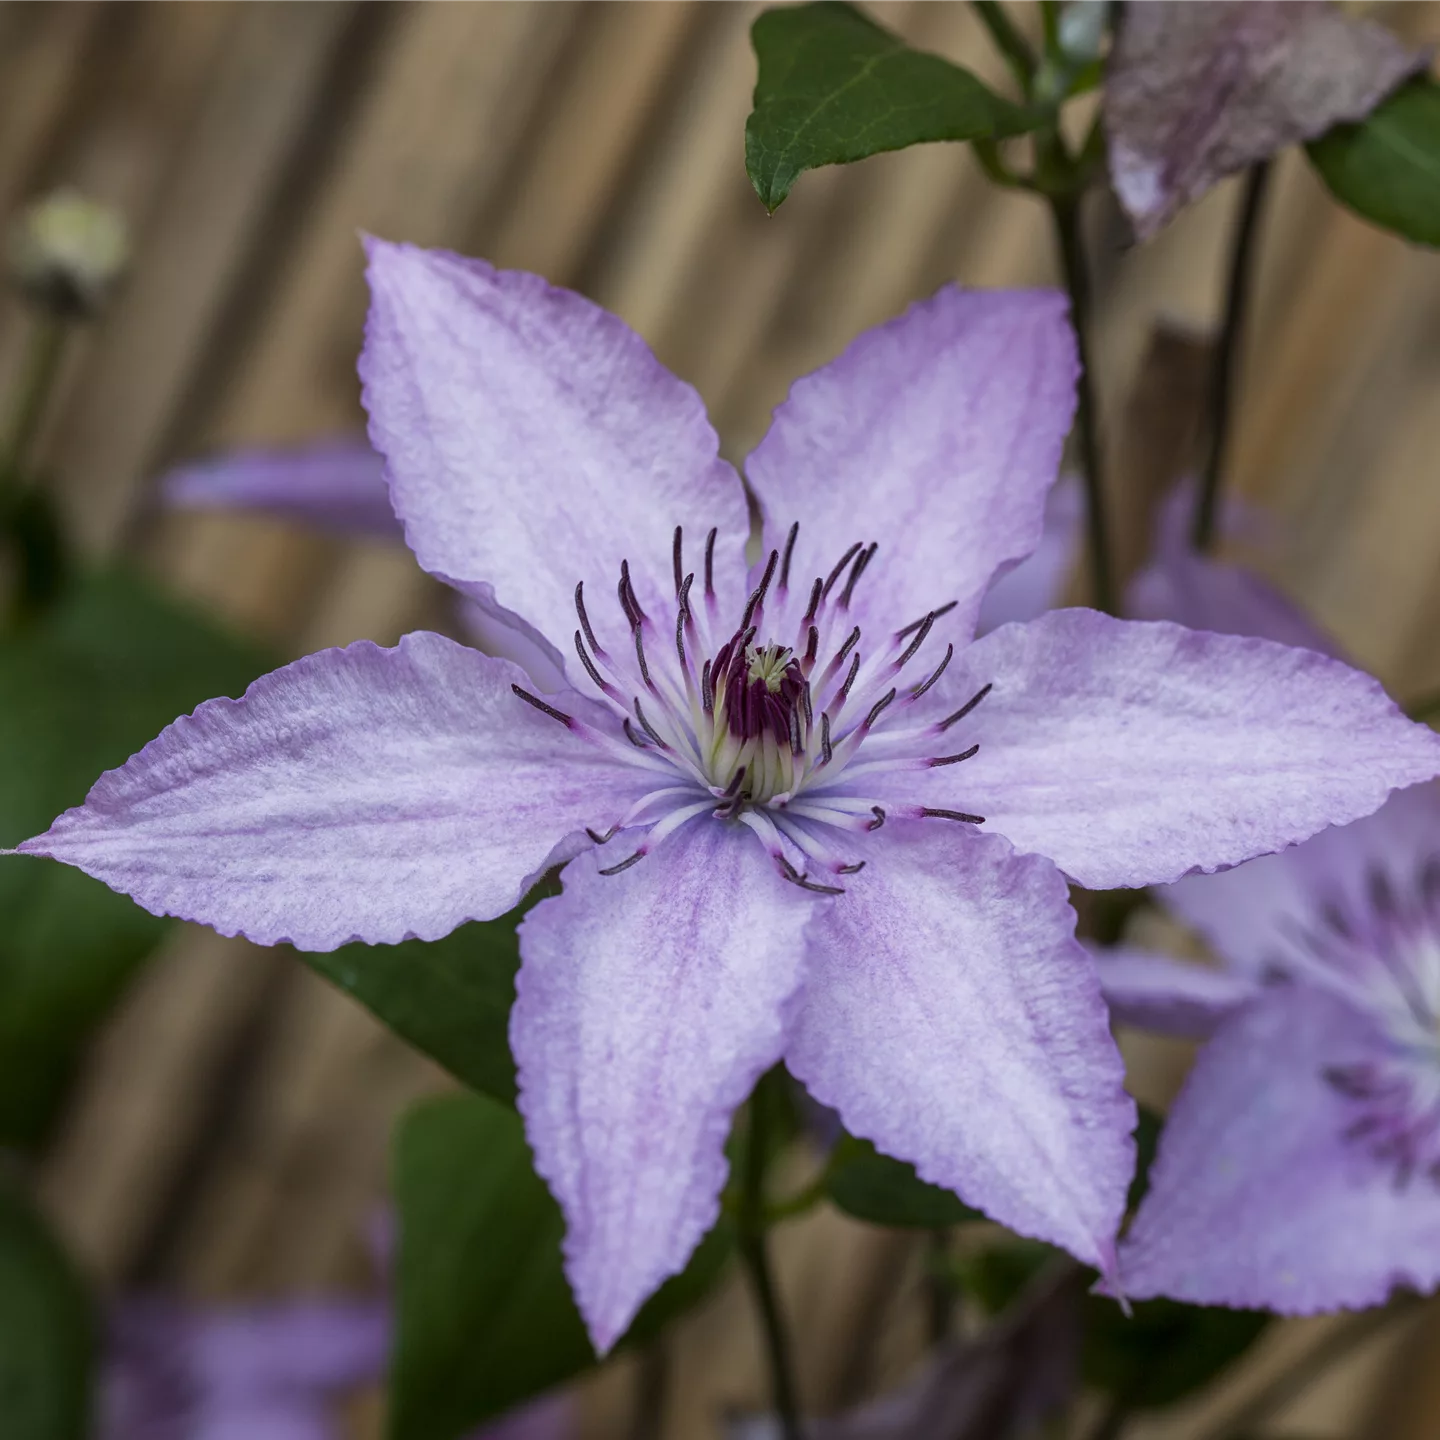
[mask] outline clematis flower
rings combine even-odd
[[[939,291],[796,385],[746,467],[762,516],[760,563],[747,566],[747,498],[695,396],[615,316],[538,278],[448,254],[370,242],[372,304],[361,368],[372,442],[385,458],[392,502],[419,563],[546,651],[570,687],[540,698],[519,668],[428,633],[309,656],[177,722],[23,850],[77,865],[154,910],[305,949],[439,937],[466,920],[505,913],[548,868],[568,862],[563,893],[528,912],[510,1036],[535,1163],[565,1210],[567,1272],[598,1350],[609,1349],[654,1286],[680,1267],[717,1216],[731,1112],[778,1060],[858,1133],[1004,1223],[1109,1271],[1133,1162],[1132,1112],[1093,965],[1076,941],[1065,877],[1092,887],[1150,884],[1232,864],[1376,809],[1391,790],[1440,773],[1440,737],[1405,720],[1373,680],[1317,653],[1070,609],[970,640],[987,586],[1035,547],[1073,405],[1076,352],[1059,294]]]
[[[1378,813],[1222,874],[1189,877],[1157,893],[1165,906],[1208,939],[1225,966],[1218,971],[1129,947],[1100,957],[1102,981],[1117,1017],[1151,1030],[1208,1041],[1168,1118],[1148,1192],[1122,1251],[1122,1281],[1129,1294],[1302,1313],[1378,1304],[1398,1285],[1430,1290],[1440,1276],[1440,790],[1425,784],[1394,795]],[[1209,598],[1225,594],[1225,618],[1253,633],[1281,633],[1332,653],[1334,642],[1253,575],[1238,592],[1224,567],[1191,555],[1169,598],[1192,612],[1216,609]]]
[[[1407,47],[1381,25],[1349,16],[1326,0],[1149,0],[1126,8],[1107,67],[1104,101],[1111,177],[1116,194],[1142,240],[1150,239],[1186,205],[1194,202],[1220,180],[1293,144],[1316,138],[1340,122],[1359,121],[1405,79],[1428,66],[1428,57]]]

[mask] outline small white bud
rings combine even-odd
[[[32,301],[66,318],[90,318],[97,314],[127,266],[130,251],[127,226],[117,211],[65,187],[29,205],[10,228],[8,258],[12,277]]]
[[[1058,24],[1058,45],[1066,58],[1076,65],[1086,65],[1099,57],[1110,6],[1108,0],[1071,0],[1062,10]]]

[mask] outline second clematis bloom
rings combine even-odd
[[[731,1113],[780,1059],[851,1129],[1007,1224],[1109,1271],[1133,1162],[1132,1114],[1093,965],[1076,941],[1065,877],[1091,887],[1144,885],[1233,864],[1377,809],[1390,791],[1440,773],[1440,738],[1404,719],[1374,681],[1329,658],[1269,643],[1063,610],[971,640],[988,586],[1035,548],[1073,405],[1076,353],[1060,295],[942,290],[796,385],[746,467],[763,522],[759,563],[747,565],[748,501],[698,401],[620,321],[574,293],[454,255],[371,242],[372,305],[361,369],[372,443],[385,459],[393,508],[420,563],[548,654],[568,685],[538,696],[523,670],[428,633],[309,656],[177,722],[23,850],[76,864],[152,909],[304,949],[429,937],[508,911],[549,867],[565,864],[564,893],[529,912],[510,1032],[529,1142],[567,1218],[566,1268],[597,1348],[606,1350],[717,1217]]]

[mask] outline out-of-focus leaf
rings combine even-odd
[[[1426,77],[1403,88],[1379,106],[1362,123],[1336,127],[1307,148],[1312,161],[1335,197],[1364,217],[1415,242],[1440,247],[1440,86]]]
[[[1092,1295],[1086,1299],[1082,1369],[1086,1382],[1122,1399],[1126,1405],[1137,1409],[1169,1406],[1207,1384],[1255,1343],[1271,1319],[1265,1313],[1193,1306],[1163,1299],[1138,1302],[1128,1319],[1113,1301]]]
[[[999,1242],[954,1260],[957,1281],[961,1287],[987,1314],[997,1315],[1011,1305],[1047,1264],[1056,1261],[1063,1253],[1043,1242],[1016,1236],[1009,1236]]]
[[[0,1433],[8,1440],[80,1440],[88,1433],[94,1340],[93,1321],[88,1295],[68,1260],[39,1217],[12,1187],[0,1182]]]
[[[179,602],[165,598],[137,577],[115,571],[80,578],[62,599],[0,642],[0,846],[43,832],[60,812],[79,803],[102,772],[123,762],[174,719],[212,696],[238,694],[269,665],[264,655]],[[0,1143],[25,1148],[40,1143],[63,1093],[80,1049],[138,964],[158,943],[167,923],[70,867],[19,855],[0,859]]]
[[[768,11],[757,20],[751,32],[759,66],[753,109],[746,126],[746,170],[758,194],[770,212],[779,207],[801,172],[819,166],[856,161],[878,153],[933,141],[1004,137],[1030,130],[1045,117],[995,95],[970,73],[937,56],[914,50],[849,4],[823,0],[813,4]]]
[[[1132,1212],[1139,1206],[1148,1189],[1150,1171],[1156,1156],[1164,1120],[1160,1115],[1145,1105],[1139,1105],[1137,1127],[1135,1133],[1137,1152],[1135,1174],[1130,1186],[1127,1199],[1127,1209]]]
[[[595,1358],[561,1268],[562,1216],[534,1168],[517,1113],[481,1096],[456,1096],[423,1103],[408,1114],[399,1127],[395,1156],[395,1187],[401,1227],[398,1273],[398,1337],[392,1377],[391,1435],[394,1440],[454,1440],[485,1420],[591,1366]],[[639,1314],[623,1344],[644,1340],[701,1298],[719,1277],[735,1241],[724,1219],[697,1249],[687,1270],[661,1287]]]
[[[892,1227],[941,1228],[966,1221],[985,1218],[982,1213],[964,1204],[954,1193],[919,1179],[913,1166],[880,1153],[870,1142],[846,1135],[838,1142],[826,1176],[826,1194],[837,1207],[860,1220]]]

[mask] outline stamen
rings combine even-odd
[[[993,688],[993,683],[988,683],[960,708],[938,724],[938,730],[943,731],[949,728],[970,713],[983,701]]]
[[[651,748],[642,741],[636,733],[630,720],[627,716],[622,723],[623,730],[627,738],[636,749],[647,750]]]
[[[642,679],[647,689],[658,696],[658,691],[650,674],[643,646],[643,626],[641,622],[635,621],[633,631],[633,635],[638,664]]]
[[[602,834],[587,826],[585,827],[586,833],[597,846],[606,844],[618,832],[619,826],[612,826]]]
[[[866,867],[867,861],[861,861],[848,864],[838,867],[836,874],[849,875],[858,873]]]
[[[707,659],[703,663],[701,678],[701,687],[702,707],[707,715],[713,716],[715,705],[715,699],[711,660]]]
[[[787,591],[792,554],[798,536],[799,522],[795,521],[792,525],[788,533],[781,563],[778,589],[782,592]]]
[[[916,621],[909,624],[896,632],[895,638],[897,642],[905,638],[929,620],[937,619],[947,614],[955,608],[959,601],[951,601],[930,612]]]
[[[932,687],[945,671],[954,654],[954,646],[951,642],[947,647],[946,653],[938,667],[925,682],[911,692],[910,698],[912,702],[920,699]]]
[[[808,673],[809,669],[813,667],[818,654],[819,632],[817,627],[811,623],[809,629],[806,648],[802,660],[802,668]]]
[[[831,721],[828,713],[822,711],[821,718],[821,745],[822,755],[820,763],[822,766],[829,763],[833,756],[833,749],[831,737]]]
[[[686,575],[677,592],[676,648],[681,669],[685,673],[687,688],[690,684],[689,669],[684,642],[684,632],[691,618],[688,601],[689,594],[694,578],[694,573]]]
[[[595,637],[583,599],[583,581],[577,583],[575,593],[575,604],[583,632],[590,647],[597,656],[604,657],[606,653]]]
[[[738,794],[745,778],[747,767],[741,764],[738,768],[723,792],[718,798],[723,799],[728,799]]]
[[[802,626],[811,624],[815,618],[822,595],[823,582],[817,577],[814,582],[811,593],[810,599],[801,621]]]
[[[645,732],[656,745],[663,749],[670,748],[655,729],[646,716],[642,707],[639,697],[634,698],[634,708],[636,717]]]
[[[827,674],[836,672],[844,662],[846,658],[861,638],[861,628],[857,625],[852,630],[827,668]]]
[[[837,895],[845,893],[843,888],[823,885],[810,880],[807,875],[797,870],[785,856],[778,856],[782,877],[801,888],[815,893]]]
[[[857,677],[861,661],[860,655],[856,654],[853,659],[848,673],[845,680],[836,695],[835,703],[837,711],[846,700]]]
[[[601,675],[588,653],[583,643],[581,633],[577,630],[574,636],[576,651],[593,683],[607,696],[623,703],[621,692]]]
[[[641,848],[623,861],[612,867],[600,869],[598,873],[603,876],[615,876],[630,868],[643,859],[647,852],[646,848]]]
[[[750,626],[753,618],[763,603],[764,598],[776,570],[779,558],[778,551],[772,550],[760,583],[749,599],[741,621],[741,628],[745,629]]]
[[[561,711],[518,686],[512,683],[512,691],[520,698],[538,710],[563,724],[568,728],[573,728],[575,723],[573,717],[566,713]]]
[[[927,762],[932,768],[959,763],[973,757],[979,751],[980,745],[976,743],[966,750],[954,755],[932,758]]]
[[[862,547],[860,542],[855,542],[846,551],[828,577],[821,590],[821,599],[826,598],[842,573]]]
[[[705,593],[707,600],[714,598],[713,569],[714,549],[718,532],[718,527],[712,527],[707,536],[705,547],[704,568]]]
[[[878,542],[874,542],[859,555],[838,603],[840,608],[848,608],[858,581],[878,549]]]
[[[933,627],[936,617],[935,612],[931,611],[923,620],[912,642],[898,658],[895,664],[897,670],[904,667],[916,654]]]
[[[885,709],[895,700],[897,692],[893,686],[872,708],[862,725],[863,731],[871,729]]]
[[[875,819],[871,823],[866,826],[867,830],[872,831],[878,830],[885,822],[887,818],[887,813],[882,807],[876,805],[871,807]]]
[[[921,815],[926,817],[943,818],[976,825],[984,823],[984,817],[962,812],[930,807],[921,807]]]
[[[675,589],[678,598],[680,593],[684,571],[683,566],[683,531],[681,526],[677,525],[674,531],[672,546],[672,561]]]

